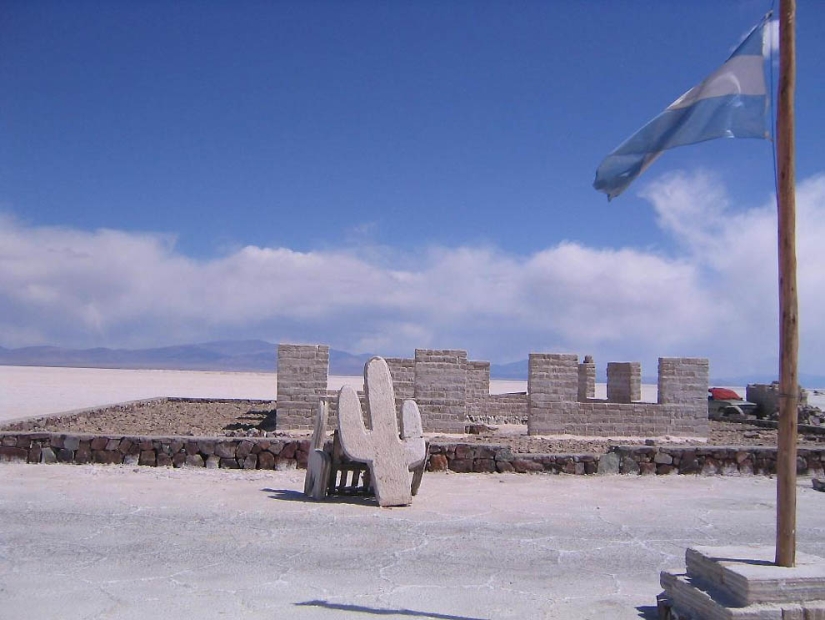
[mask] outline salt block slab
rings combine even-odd
[[[736,606],[717,591],[709,590],[699,587],[685,572],[663,571],[661,578],[661,583],[665,590],[665,594],[672,604],[671,617],[708,620],[825,620],[825,601],[763,603],[744,606]]]
[[[774,564],[775,548],[770,546],[697,546],[686,549],[687,574],[692,580],[706,583],[709,587],[722,590],[731,598],[734,606],[741,607],[762,603],[784,603],[825,600],[825,558],[797,552],[795,567],[779,567]]]

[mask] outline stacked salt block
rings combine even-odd
[[[575,419],[578,412],[575,406],[578,399],[579,383],[578,356],[574,354],[562,354],[530,353],[528,363],[528,434],[538,434],[558,432],[570,421]]]
[[[424,428],[429,432],[456,433],[463,434],[465,429],[466,409],[467,352],[460,350],[429,350],[415,349],[415,374],[414,397],[420,411]]]
[[[309,429],[314,427],[314,418],[319,397],[326,394],[328,379],[329,357],[329,347],[324,345],[306,345],[278,344],[278,378],[277,413],[276,422],[278,429]]]
[[[774,565],[774,547],[758,546],[730,546],[718,547],[698,546],[686,549],[686,569],[663,571],[659,579],[664,591],[659,597],[660,618],[675,620],[691,619],[720,620],[736,619],[741,620],[821,620],[825,618],[825,562],[822,558],[797,552],[795,567],[782,567]]]
[[[641,364],[638,362],[609,362],[607,365],[607,400],[611,402],[622,403],[629,403],[641,400]]]
[[[486,418],[488,414],[488,405],[490,393],[490,363],[485,361],[468,361],[467,366],[465,395],[466,399],[466,416],[468,420],[477,420]]]
[[[579,364],[578,369],[579,372],[578,377],[579,381],[578,386],[578,402],[585,402],[589,399],[595,398],[596,374],[596,366],[592,356],[586,355],[582,363]]]

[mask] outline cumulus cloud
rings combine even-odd
[[[334,248],[308,252],[249,246],[212,260],[195,260],[177,251],[174,236],[109,230],[85,231],[64,228],[28,226],[7,215],[0,217],[0,331],[6,348],[38,344],[142,347],[226,338],[261,338],[273,341],[322,342],[349,351],[410,355],[415,347],[458,347],[468,349],[473,357],[501,362],[524,358],[531,351],[559,351],[596,354],[597,361],[642,360],[645,374],[655,374],[656,358],[661,355],[710,356],[714,375],[775,371],[777,355],[776,217],[773,202],[747,210],[734,208],[722,185],[711,174],[700,173],[665,176],[647,186],[642,195],[652,203],[660,228],[673,239],[676,250],[668,254],[633,248],[605,249],[567,241],[528,256],[511,255],[493,247],[428,248],[413,260],[384,248],[376,252]],[[816,311],[825,301],[825,276],[818,268],[825,260],[825,175],[805,180],[798,189],[799,255],[803,371],[825,374],[825,366],[814,355],[825,347],[825,329],[816,325]]]
[[[677,174],[664,177],[647,187],[643,195],[653,203],[660,226],[680,244],[684,251],[683,258],[702,273],[702,286],[712,303],[705,308],[713,318],[715,329],[708,333],[714,340],[702,343],[725,368],[743,368],[747,370],[778,371],[778,292],[777,220],[775,199],[748,210],[734,210],[720,183],[706,172],[692,175]],[[825,278],[820,267],[825,259],[825,250],[820,241],[825,233],[825,175],[817,175],[802,182],[797,189],[797,252],[801,334],[800,363],[804,372],[824,374],[825,366],[818,358],[825,344],[825,330],[818,323],[817,309],[825,302]],[[731,346],[724,346],[724,340],[731,340]]]

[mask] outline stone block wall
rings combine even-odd
[[[709,434],[706,397],[708,382],[708,363],[707,359],[683,358],[660,358],[659,363],[659,403],[653,403],[600,401],[590,399],[586,402],[561,401],[548,398],[542,399],[532,393],[535,384],[542,388],[552,374],[538,372],[538,377],[533,382],[529,382],[528,434],[569,434],[589,436],[661,436],[665,435],[703,437]],[[616,364],[612,374],[616,384],[619,376],[624,387],[622,398],[635,396],[640,399],[640,367],[627,364]],[[639,378],[638,394],[634,394],[633,383],[637,374]],[[533,378],[533,355],[531,355],[530,377]],[[608,365],[609,379],[612,365]],[[617,393],[614,387],[613,397]]]
[[[579,380],[578,375],[578,356],[574,354],[558,354],[530,353],[528,363],[528,432],[535,434],[531,429],[531,424],[549,428],[561,426],[567,415],[568,405],[577,401]]]
[[[396,399],[401,400],[414,398],[415,366],[415,360],[410,358],[385,358],[389,368],[393,383]]]
[[[641,366],[637,363],[608,363],[608,400],[595,400],[595,365],[590,355],[580,364],[576,354],[532,353],[529,357],[528,390],[526,394],[489,395],[490,363],[467,360],[467,351],[447,349],[416,349],[414,359],[387,358],[393,379],[398,413],[403,399],[414,398],[420,409],[424,432],[463,433],[467,422],[477,422],[517,424],[527,422],[529,434],[573,434],[589,436],[707,436],[709,429],[707,414],[708,360],[696,358],[660,358],[659,363],[659,403],[641,403]],[[278,403],[277,422],[278,429],[312,429],[318,400],[327,397],[330,402],[329,428],[334,428],[337,420],[337,393],[327,390],[329,350],[327,346],[279,345]]]
[[[488,398],[486,411],[484,415],[477,418],[470,416],[469,422],[481,422],[493,424],[513,424],[522,425],[527,423],[528,415],[528,399],[526,391],[518,393],[490,394]]]
[[[595,398],[596,374],[596,366],[592,356],[586,355],[583,361],[578,367],[578,402],[585,402],[589,399]]]
[[[620,403],[629,403],[641,400],[641,365],[637,362],[611,362],[607,364],[607,400],[611,402]]]
[[[592,400],[586,403],[560,403],[549,415],[537,416],[528,420],[528,434],[567,434],[591,437],[660,437],[665,435],[687,437],[707,437],[709,430],[706,409],[703,418],[697,418],[682,406],[672,405],[660,405],[653,403],[613,403],[606,401]]]
[[[393,381],[399,424],[402,401],[411,398],[416,400],[422,415],[424,432],[463,433],[469,414],[479,417],[486,415],[489,393],[489,362],[468,362],[466,350],[430,350],[418,349],[414,359],[402,358],[386,358]],[[327,346],[315,346],[280,344],[278,350],[278,402],[277,429],[309,429],[314,427],[314,418],[318,402],[322,398],[327,398],[329,403],[328,429],[337,426],[337,391],[327,390],[329,350]],[[363,392],[359,392],[364,413],[366,409]]]
[[[407,358],[385,358],[389,368],[392,379],[395,396],[396,409],[399,420],[399,429],[400,423],[401,408],[404,400],[414,398],[415,364],[415,360]]]
[[[488,404],[490,393],[490,363],[485,361],[467,361],[466,389],[466,415],[467,419],[481,419],[487,415]]]
[[[467,352],[460,350],[431,350],[415,349],[415,362],[414,397],[421,413],[422,424],[426,432],[464,433],[466,413]]]
[[[576,401],[578,394],[578,357],[574,354],[562,354],[530,353],[528,363],[528,393],[533,403]]]
[[[667,404],[702,406],[707,417],[707,402],[709,375],[709,361],[704,358],[659,358],[658,371],[658,403]]]
[[[277,409],[276,424],[279,429],[309,429],[313,428],[319,398],[326,395],[327,391],[329,360],[329,347],[324,345],[306,345],[278,344]]]
[[[328,405],[327,431],[330,432],[337,428],[338,410],[338,402],[339,390],[326,390],[323,396],[326,398]],[[362,415],[367,429],[371,428],[367,413],[367,408],[365,394],[364,390],[356,390],[361,407]],[[288,427],[281,427],[285,429]],[[313,422],[314,425],[314,417]]]

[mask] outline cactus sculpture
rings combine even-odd
[[[381,507],[408,505],[412,500],[413,469],[421,467],[426,456],[420,414],[416,403],[412,400],[405,400],[402,407],[402,428],[400,437],[396,416],[394,392],[390,372],[385,360],[375,356],[365,365],[365,390],[371,430],[366,429],[358,396],[354,389],[345,385],[339,392],[338,415],[341,444],[346,455],[352,460],[365,463],[369,466],[373,486],[378,503]]]

